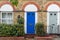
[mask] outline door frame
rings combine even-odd
[[[59,6],[58,5],[53,3],[53,4],[48,5],[47,10],[47,33],[49,33],[49,27],[48,29],[49,23],[49,12],[52,11],[52,12],[56,11],[57,13],[57,25],[59,25]],[[53,9],[54,9],[54,10],[53,11]]]
[[[24,29],[26,35],[27,33],[27,12],[25,12],[24,15]],[[36,15],[38,15],[36,11],[35,14],[35,25],[37,22],[38,16]],[[32,10],[32,12],[33,12],[33,11]],[[35,33],[36,33],[36,32],[35,31]]]

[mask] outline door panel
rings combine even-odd
[[[35,24],[35,12],[27,12],[27,34],[35,34],[35,28],[34,30]]]
[[[57,27],[58,29],[57,24],[57,12],[50,12],[49,15],[49,32],[52,33],[57,33],[58,32],[57,29],[58,31]]]

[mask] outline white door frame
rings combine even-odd
[[[24,12],[25,10],[24,17],[24,30],[26,35],[27,31],[27,12],[35,12],[35,25],[37,22],[38,17],[37,14],[38,16],[37,11],[38,10],[37,7],[33,4],[29,4],[25,7]]]
[[[27,12],[25,12],[24,15],[24,29],[26,35],[27,32]],[[36,25],[38,16],[36,15],[38,15],[36,11],[35,13],[35,23]]]
[[[50,6],[49,5],[47,10],[48,12],[47,12],[47,33],[49,33],[49,28],[48,28],[49,27],[49,11],[57,11],[57,25],[59,25],[59,12],[58,11],[59,11],[59,6],[55,4],[51,4]],[[55,6],[57,6],[55,7]],[[51,7],[49,8],[49,7]],[[53,9],[55,9],[53,10]],[[50,8],[51,8],[51,9]]]

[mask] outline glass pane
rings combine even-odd
[[[12,13],[8,13],[7,18],[12,18]]]
[[[1,23],[7,23],[6,19],[1,21],[3,22]]]
[[[2,13],[2,18],[6,18],[6,13]]]
[[[14,22],[11,20],[6,21],[9,23],[7,24],[12,24]]]

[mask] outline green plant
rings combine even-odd
[[[17,34],[15,35],[19,36],[23,36],[25,34],[24,31],[24,24],[15,24],[15,26],[17,30]]]
[[[37,23],[35,27],[36,27],[36,35],[39,36],[45,36],[46,34],[46,32],[44,30],[44,24],[42,23]]]
[[[13,24],[15,25],[8,24],[10,25],[6,24],[0,24],[0,36],[23,36],[24,34],[24,28],[23,24]]]
[[[16,6],[18,5],[18,0],[10,0],[11,3]]]
[[[24,24],[24,18],[20,17],[22,18],[18,18],[17,23],[20,24]]]

